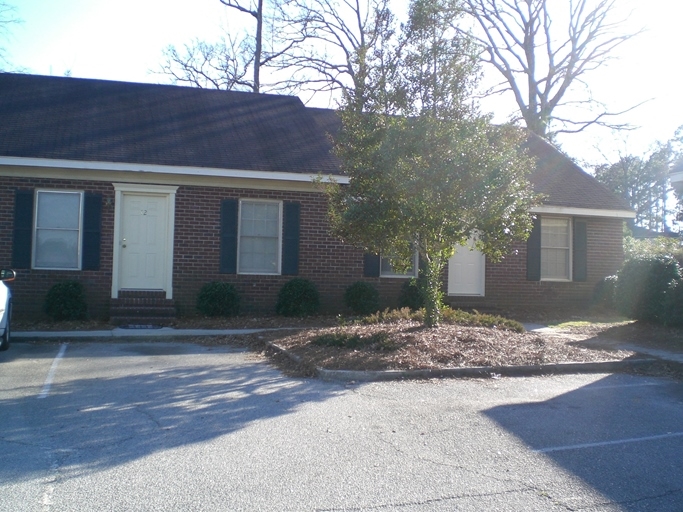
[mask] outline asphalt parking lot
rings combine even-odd
[[[494,510],[683,511],[683,382],[621,374],[573,375],[545,377],[342,384],[284,377],[256,355],[236,349],[161,342],[73,342],[17,343],[0,355],[0,511],[192,510],[197,511],[237,510],[310,511],[395,510],[405,511]]]

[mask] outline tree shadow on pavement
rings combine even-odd
[[[115,467],[158,452],[212,440],[247,427],[255,422],[290,414],[305,403],[323,401],[343,391],[341,387],[312,380],[286,378],[253,354],[222,348],[209,348],[180,344],[119,344],[115,354],[96,348],[94,355],[84,350],[97,344],[71,344],[58,368],[49,396],[40,400],[33,389],[27,393],[19,389],[5,395],[15,397],[0,400],[3,422],[0,438],[3,462],[0,466],[0,482],[11,482],[44,475],[47,457],[57,457],[61,475],[67,477]],[[38,357],[46,357],[44,348],[38,348]],[[79,360],[87,360],[88,370],[84,369]],[[50,357],[56,353],[53,345]],[[196,357],[199,364],[191,362]]]
[[[589,504],[573,502],[578,496],[559,499],[570,509],[578,505],[602,507],[618,504],[620,510],[636,511],[653,510],[680,510],[683,493],[683,410],[680,406],[683,395],[683,384],[667,380],[615,374],[545,401],[498,406],[485,411],[486,415],[518,438],[534,451],[585,482],[604,496],[606,502]]]

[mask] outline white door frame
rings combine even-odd
[[[111,298],[118,298],[120,287],[121,229],[122,217],[123,195],[127,193],[162,196],[167,197],[167,231],[165,255],[165,266],[166,272],[164,289],[168,300],[172,298],[173,287],[172,283],[173,271],[173,254],[175,219],[175,197],[178,186],[168,186],[113,183],[115,191],[115,209],[113,250],[112,283]]]

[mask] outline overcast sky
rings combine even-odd
[[[9,0],[24,23],[12,28],[12,37],[5,42],[12,65],[34,74],[63,75],[67,72],[76,77],[142,82],[167,83],[169,78],[154,73],[162,60],[162,50],[171,43],[179,47],[195,38],[216,41],[226,26],[239,24],[239,15],[215,0],[53,0]],[[558,141],[570,156],[591,163],[602,163],[607,159],[615,159],[618,153],[644,154],[655,140],[664,141],[672,137],[676,128],[683,124],[683,68],[680,56],[683,40],[680,28],[683,17],[683,3],[676,0],[617,0],[623,12],[633,10],[627,29],[645,28],[646,32],[626,43],[619,49],[618,59],[587,76],[593,97],[614,110],[622,110],[647,100],[644,105],[623,116],[621,120],[641,127],[634,132],[615,134],[605,129],[592,129],[583,134],[560,137]],[[496,120],[504,120],[516,107],[507,101],[483,105],[495,110]]]

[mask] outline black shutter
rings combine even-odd
[[[587,281],[587,225],[586,221],[581,221],[575,220],[573,224],[573,281]]]
[[[541,224],[540,217],[533,220],[533,229],[527,241],[527,280],[532,281],[540,281],[541,277]]]
[[[220,252],[219,273],[235,274],[237,270],[237,247],[238,225],[238,200],[234,199],[226,199],[221,202],[220,223]]]
[[[380,277],[380,257],[378,254],[374,254],[366,253],[364,256],[364,268],[363,273],[364,277]]]
[[[300,221],[300,204],[297,202],[284,202],[283,207],[283,232],[282,255],[282,275],[298,275],[299,257]]]
[[[102,201],[102,194],[84,193],[83,222],[82,260],[81,265],[82,270],[100,270],[101,225]]]
[[[12,267],[19,269],[26,269],[31,268],[32,239],[33,231],[34,192],[25,190],[17,190],[15,194],[14,223],[12,251]]]

